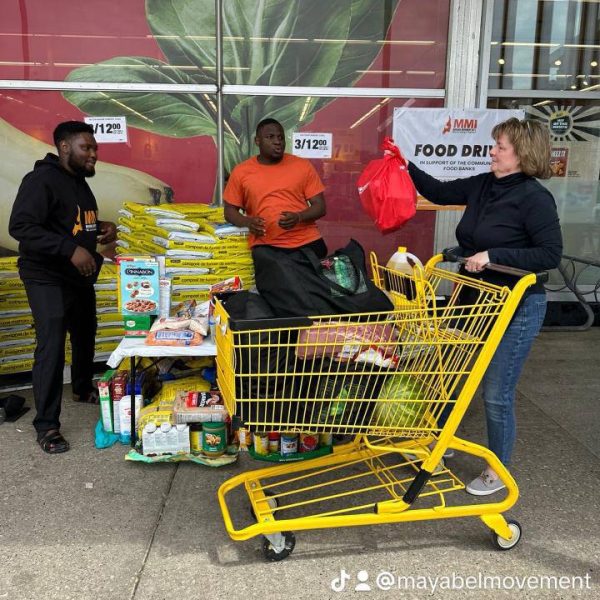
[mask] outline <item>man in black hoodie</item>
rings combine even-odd
[[[19,272],[25,286],[34,321],[37,342],[32,373],[33,390],[37,414],[33,422],[39,444],[45,452],[53,454],[68,451],[69,445],[60,432],[60,423],[66,332],[70,334],[72,350],[72,385],[74,398],[83,401],[94,401],[95,393],[92,383],[95,338],[97,323],[94,285],[103,259],[96,251],[96,243],[111,243],[117,235],[114,223],[98,221],[98,207],[94,196],[85,179],[94,176],[97,157],[97,145],[90,125],[75,120],[58,124],[54,132],[54,140],[59,156],[50,153],[42,160],[36,162],[33,170],[24,177],[14,203],[9,225],[9,233],[19,241]]]

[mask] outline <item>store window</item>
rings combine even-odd
[[[489,89],[593,91],[600,89],[600,4],[596,1],[580,0],[547,1],[539,0],[495,0],[493,6],[493,20],[490,56]]]
[[[224,53],[225,81],[232,84],[340,87],[444,88],[446,53],[450,0],[436,0],[425,2],[418,0],[379,0],[343,1],[324,3],[320,0],[283,0],[259,5],[254,2],[244,3],[244,11],[240,11],[240,4],[224,0]]]
[[[20,90],[0,90],[0,153],[3,159],[0,163],[0,248],[16,250],[16,241],[8,236],[8,221],[13,202],[23,176],[33,168],[35,161],[44,157],[47,152],[55,152],[51,134],[59,122],[73,119],[81,120],[90,112],[113,116],[125,116],[127,125],[127,141],[116,143],[99,143],[97,174],[89,182],[98,200],[101,215],[104,220],[118,220],[117,212],[124,200],[151,203],[175,201],[209,203],[213,196],[216,177],[216,145],[211,136],[183,135],[177,136],[158,133],[165,118],[164,106],[172,106],[175,98],[165,93],[142,94],[136,93],[86,92],[70,95],[65,92]],[[191,95],[177,95],[183,105],[206,102],[207,98]],[[101,111],[97,104],[101,99],[112,108]],[[184,120],[189,126],[194,121],[189,114]],[[92,112],[90,106],[97,106]]]
[[[3,13],[3,30],[0,35],[0,78],[14,83],[0,91],[0,124],[6,132],[0,139],[11,183],[4,188],[3,212],[9,210],[21,178],[51,143],[51,131],[59,121],[88,117],[126,117],[129,137],[126,143],[100,145],[100,160],[130,169],[157,180],[140,191],[115,195],[111,202],[118,203],[123,199],[184,202],[210,202],[215,200],[218,120],[216,95],[179,87],[216,83],[215,0],[151,0],[116,4],[107,0],[89,0],[83,9],[66,0],[15,2]],[[222,0],[223,82],[247,86],[241,96],[239,88],[223,94],[224,174],[255,152],[254,133],[257,122],[268,115],[281,121],[289,133],[318,131],[332,134],[333,156],[314,161],[326,184],[329,213],[321,225],[331,248],[344,244],[351,236],[383,254],[390,254],[398,244],[408,245],[425,259],[432,253],[435,212],[422,212],[399,233],[382,237],[359,207],[355,181],[369,160],[381,156],[380,145],[385,135],[391,135],[394,106],[443,106],[450,0],[341,0],[325,4],[320,0],[285,0],[274,2]],[[324,97],[312,94],[281,96],[281,87],[304,88],[348,88],[348,96]],[[27,88],[30,81],[56,81],[58,91],[36,91]],[[21,136],[25,148],[21,159],[11,150],[10,139]],[[353,88],[377,88],[376,97],[351,97]],[[93,86],[95,91],[59,88],[62,81]],[[273,86],[273,94],[259,96],[253,86]],[[130,85],[147,86],[145,92],[132,92]],[[379,95],[381,88],[393,90],[389,96]]]
[[[176,40],[185,46],[197,43],[189,36],[180,36],[165,9],[176,3],[153,0],[146,2],[115,2],[111,0],[90,0],[82,4],[68,0],[29,0],[25,2],[5,2],[2,6],[2,31],[0,35],[0,79],[61,81],[71,79],[87,81],[110,81],[158,83],[184,83],[178,79],[192,78],[196,82],[201,70],[195,65],[189,64],[180,53],[176,61],[170,62],[167,48]],[[214,48],[214,0],[204,3],[202,13],[208,22],[207,29]],[[211,69],[202,70],[203,79],[215,80],[214,60]],[[191,7],[198,2],[178,2]],[[190,17],[182,11],[182,18]]]
[[[383,156],[380,147],[384,137],[392,135],[393,108],[402,106],[421,107],[443,107],[443,101],[431,99],[424,100],[383,98],[335,98],[252,96],[235,97],[226,95],[225,104],[242,105],[249,115],[235,121],[235,115],[225,115],[226,131],[238,126],[235,137],[229,136],[231,146],[226,146],[225,168],[228,173],[238,163],[258,153],[254,141],[256,123],[264,116],[273,116],[280,118],[286,132],[286,151],[292,153],[302,152],[294,146],[294,132],[331,135],[330,151],[323,157],[309,158],[324,182],[328,213],[319,225],[331,250],[345,245],[349,238],[355,238],[367,248],[375,251],[381,256],[389,256],[399,244],[409,246],[414,253],[427,259],[432,253],[435,217],[434,211],[420,211],[401,231],[383,236],[375,227],[360,205],[356,185],[359,176],[369,161]],[[313,114],[308,107],[315,105],[319,108]]]
[[[596,101],[552,100],[537,101],[533,99],[522,98],[513,100],[490,99],[488,106],[492,108],[519,108],[524,110],[526,118],[540,121],[548,125],[552,147],[551,178],[540,182],[552,192],[556,201],[563,234],[563,254],[596,260],[600,254],[600,108]],[[590,278],[597,278],[597,273],[590,273]],[[586,283],[585,275],[579,283]]]
[[[540,121],[548,127],[552,145],[552,178],[542,182],[553,194],[557,202],[564,238],[564,254],[596,260],[600,253],[600,110],[597,99],[600,88],[600,3],[585,0],[543,1],[519,0],[495,0],[493,4],[494,17],[490,43],[489,88],[488,108],[522,108],[527,118]],[[507,97],[505,90],[512,90],[511,97]]]

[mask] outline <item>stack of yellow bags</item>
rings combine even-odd
[[[117,267],[115,263],[105,262],[102,267],[95,286],[98,325],[95,350],[95,362],[105,362],[112,352],[119,344],[123,336],[123,321],[118,309],[117,290]]]
[[[211,285],[236,276],[241,278],[244,288],[254,285],[254,273],[251,255],[247,242],[247,230],[231,226],[225,222],[222,208],[195,203],[167,204],[152,206],[126,202],[120,212],[117,254],[131,255],[142,254],[164,255],[166,275],[171,278],[172,286],[171,301],[175,303],[188,300],[204,301],[208,299]]]
[[[18,275],[17,262],[17,257],[1,257],[0,262],[0,375],[31,371],[35,346],[35,331],[33,327],[33,320],[27,299],[25,289]]]
[[[17,257],[2,257],[0,261],[0,375],[28,372],[32,370],[35,347],[35,329],[24,286],[19,278],[17,266]],[[102,266],[96,286],[98,322],[98,330],[95,349],[95,362],[104,362],[120,342],[122,335],[122,318],[117,309],[116,284],[116,265],[109,263]],[[71,346],[67,337],[66,347],[66,365],[71,363]]]

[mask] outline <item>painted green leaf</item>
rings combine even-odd
[[[173,137],[187,137],[203,135],[215,135],[216,129],[214,110],[204,104],[206,102],[202,95],[185,93],[135,92],[114,91],[110,92],[89,92],[69,91],[64,93],[65,98],[85,113],[96,116],[112,116],[116,114],[123,114],[131,125],[147,131]],[[195,83],[183,72],[166,63],[152,59],[140,57],[118,57],[92,66],[76,69],[69,74],[67,81],[98,81],[114,83],[189,84]]]
[[[325,10],[323,0],[227,0],[223,6],[223,58],[225,83],[258,85],[347,86],[359,79],[382,48],[377,42],[383,39],[398,0],[334,0],[327,2]],[[171,64],[192,66],[207,76],[213,75],[216,63],[215,48],[215,17],[213,0],[146,0],[148,22],[163,52]],[[296,127],[305,102],[304,98],[280,97],[256,97],[237,100],[231,96],[224,96],[224,112],[236,134],[241,134],[263,117],[270,116],[279,120],[287,127]],[[303,124],[309,123],[314,112],[334,99],[324,98],[314,103],[310,112],[306,112]]]
[[[231,84],[292,86],[352,86],[372,64],[380,49],[399,0],[226,0],[223,4],[223,48],[224,82]],[[148,23],[168,63],[141,57],[117,58],[73,71],[68,81],[92,81],[160,83],[215,83],[216,66],[215,15],[214,0],[145,0]],[[171,136],[216,135],[214,108],[202,95],[153,93],[136,94],[132,93],[66,92],[65,97],[90,115],[115,115],[115,102],[121,103],[131,124],[146,130]],[[254,152],[253,139],[256,122],[268,116],[278,119],[287,130],[294,130],[311,122],[318,110],[335,99],[327,98],[284,97],[270,96],[240,97],[227,95],[222,98],[226,125],[225,163],[227,168]]]

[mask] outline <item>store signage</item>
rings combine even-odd
[[[332,158],[332,133],[313,133],[303,132],[293,134],[292,152],[294,155],[306,158]]]
[[[550,188],[556,198],[568,203],[570,219],[575,214],[574,205],[589,193],[594,205],[597,191],[590,192],[586,187],[590,184],[597,188],[600,169],[600,108],[596,106],[566,106],[559,104],[546,104],[542,106],[524,106],[529,118],[535,119],[548,127],[550,133],[552,148],[550,165],[554,187]],[[572,221],[583,223],[595,218],[588,214],[579,221]],[[555,187],[561,183],[569,185],[569,191]],[[576,190],[575,179],[581,182],[581,194]]]
[[[94,137],[98,143],[124,143],[128,142],[126,117],[85,117],[84,120],[94,128]]]
[[[489,152],[495,143],[490,133],[495,125],[511,117],[524,119],[524,110],[465,110],[414,108],[400,108],[394,109],[393,126],[393,137],[406,159],[436,178],[449,179],[470,176],[489,171],[491,160]]]

